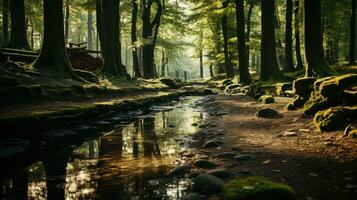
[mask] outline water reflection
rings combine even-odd
[[[188,144],[177,142],[181,139],[187,137],[198,131],[198,125],[205,116],[198,110],[192,107],[193,103],[199,101],[198,97],[194,98],[183,99],[174,109],[155,113],[139,118],[127,126],[120,126],[98,138],[88,140],[78,147],[52,147],[60,151],[53,151],[47,156],[43,156],[40,162],[32,164],[23,174],[18,173],[6,183],[1,183],[3,194],[12,194],[23,195],[24,199],[45,199],[64,199],[68,200],[77,199],[178,199],[183,196],[190,182],[184,179],[178,180],[168,180],[163,178],[164,174],[177,164],[177,156],[179,152],[186,149]],[[5,199],[19,199],[12,196]]]

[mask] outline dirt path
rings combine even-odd
[[[223,135],[224,145],[208,153],[213,155],[222,152],[232,151],[252,156],[251,160],[238,162],[230,160],[218,161],[223,166],[236,173],[238,179],[253,175],[264,176],[276,181],[286,183],[293,187],[296,191],[299,199],[327,199],[336,200],[357,198],[357,140],[342,137],[342,132],[320,133],[316,131],[311,119],[301,117],[301,111],[287,111],[286,106],[289,98],[277,98],[277,103],[270,105],[264,105],[257,103],[254,99],[244,96],[228,96],[219,95],[207,97],[206,108],[209,114],[205,123],[211,125],[201,130],[203,132],[222,131]],[[279,110],[283,117],[275,119],[265,119],[256,117],[255,112],[262,107],[269,107]],[[284,131],[297,133],[290,136],[282,136]]]

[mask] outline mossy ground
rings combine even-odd
[[[271,181],[263,177],[249,177],[242,180],[235,180],[230,182],[224,187],[223,198],[225,200],[294,200],[296,199],[294,190],[290,186],[283,184]]]

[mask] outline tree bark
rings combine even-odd
[[[69,25],[70,9],[70,1],[68,0],[66,0],[65,7],[65,42],[66,46],[68,44],[69,32]]]
[[[93,24],[93,15],[91,11],[88,11],[87,16],[87,37],[88,49],[93,49],[93,26],[92,28]]]
[[[63,0],[44,0],[43,7],[44,5],[44,34],[42,48],[39,56],[34,63],[34,67],[40,69],[46,68],[47,69],[51,69],[56,71],[60,71],[64,72],[68,74],[73,78],[78,78],[74,73],[72,67],[68,58],[65,46],[64,32],[63,7]]]
[[[321,26],[321,4],[320,0],[304,0],[304,18],[305,40],[305,51],[306,57],[308,64],[305,75],[307,76],[311,76],[315,75],[319,77],[323,77],[327,76],[336,75],[336,71],[330,67],[327,63],[325,59],[323,48],[323,40]]]
[[[102,53],[102,57],[104,54],[104,49],[105,51],[104,44],[104,35],[103,31],[102,14],[102,0],[96,0],[96,23],[97,33],[99,38],[100,48]]]
[[[161,16],[163,11],[163,8],[161,3],[160,0],[142,0],[142,9],[143,7],[142,18],[143,23],[142,32],[142,38],[147,41],[145,41],[145,43],[142,48],[143,54],[142,53],[143,59],[143,77],[148,79],[149,78],[155,78],[156,74],[155,75],[154,62],[154,56],[157,37],[158,32],[161,20]],[[157,11],[152,21],[151,20],[151,8],[154,2],[157,6]]]
[[[278,81],[282,80],[282,75],[279,69],[276,52],[275,29],[274,24],[274,20],[275,0],[262,0],[261,4],[262,4],[262,30],[261,53],[261,67],[260,80],[265,81]]]
[[[118,77],[127,77],[126,68],[122,64],[120,48],[119,34],[119,7],[120,1],[116,0],[102,0],[102,21],[103,29],[104,49],[103,56],[104,60],[103,73],[112,75]]]
[[[247,17],[247,25],[246,42],[246,63],[248,64],[245,64],[249,67],[250,51],[250,42],[251,26],[251,19],[252,13],[254,6],[254,4],[252,3],[250,3]]]
[[[300,5],[299,1],[301,0],[295,0],[295,13],[294,11],[295,19],[294,23],[295,21],[294,27],[295,25],[295,44],[296,58],[296,62],[297,62],[295,67],[297,70],[301,70],[304,69],[304,65],[302,60],[301,49],[300,29],[300,25],[299,21],[300,17]]]
[[[3,24],[3,46],[6,46],[8,44],[9,38],[9,32],[8,28],[9,24],[9,0],[3,0],[3,20],[2,18]]]
[[[224,41],[224,46],[223,44],[224,50],[225,65],[226,77],[229,78],[233,78],[234,76],[234,71],[230,63],[229,55],[228,36],[228,17],[225,11],[221,19],[222,32]],[[229,0],[227,0],[222,3],[224,9],[228,7],[229,3]]]
[[[12,0],[10,1],[11,21],[11,27],[10,40],[7,46],[10,48],[19,49],[23,49],[30,50],[30,47],[28,43],[26,30],[25,13],[25,7],[24,0]]]
[[[285,60],[286,58],[285,65],[285,71],[290,72],[294,70],[293,57],[293,49],[292,26],[293,8],[293,0],[287,0],[286,5],[286,21],[285,40],[285,46],[286,44],[285,51]]]
[[[201,79],[204,78],[203,60],[203,38],[204,40],[203,35],[203,27],[201,27],[200,30],[200,39],[199,54],[200,70],[200,77]]]
[[[246,60],[246,40],[245,27],[244,6],[244,1],[242,0],[235,0],[236,8],[236,12],[237,32],[237,36],[238,40],[237,45],[239,57],[239,70],[240,82],[244,84],[250,84],[252,80],[251,75],[250,77],[248,66]]]
[[[355,44],[356,37],[355,39],[356,31],[356,0],[351,0],[351,5],[352,9],[351,12],[350,29],[350,38],[349,55],[349,61],[350,65],[354,65],[355,63],[355,53],[356,49]]]
[[[138,78],[142,77],[141,71],[139,65],[137,49],[135,42],[137,41],[137,23],[138,5],[136,1],[137,0],[132,0],[132,10],[131,29],[131,34],[132,50],[133,66],[134,76]]]
[[[161,77],[165,77],[166,76],[165,69],[166,63],[166,59],[164,47],[162,48],[162,52],[161,67]]]

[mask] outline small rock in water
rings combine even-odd
[[[203,194],[217,194],[221,192],[224,186],[224,182],[220,179],[212,175],[208,174],[199,174],[194,180],[194,187],[195,191],[196,191]]]
[[[230,159],[235,157],[237,155],[233,152],[223,152],[218,154],[214,157],[221,158],[226,158]]]
[[[241,162],[242,161],[246,161],[251,160],[254,158],[252,156],[248,155],[237,155],[239,156],[235,156],[234,159],[237,161]]]
[[[205,169],[210,168],[215,168],[216,166],[216,164],[207,160],[201,159],[194,162],[194,164],[195,166],[201,168]]]
[[[168,173],[167,174],[166,176],[171,177],[184,175],[188,171],[192,168],[192,165],[190,164],[185,164],[183,165],[182,165],[178,167],[175,168]]]
[[[201,200],[202,199],[199,193],[190,193],[188,194],[181,199],[182,200]]]
[[[205,148],[211,148],[218,147],[220,145],[218,141],[214,140],[210,140],[206,142],[203,146]]]
[[[219,178],[224,179],[229,179],[234,177],[234,174],[226,169],[227,168],[217,168],[219,169],[214,169],[207,172],[207,174],[210,174]]]

